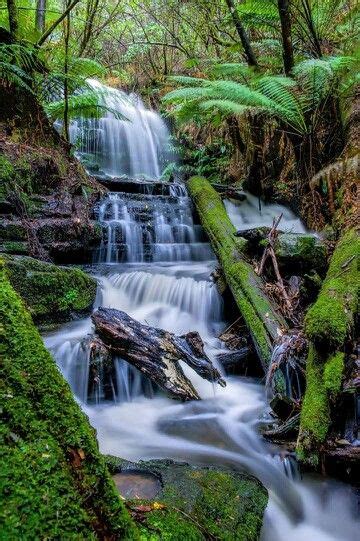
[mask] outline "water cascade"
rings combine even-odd
[[[91,369],[87,346],[92,327],[89,318],[66,325],[45,337],[45,341],[97,432],[101,451],[131,460],[158,458],[170,458],[204,464],[227,464],[250,472],[261,480],[268,489],[270,497],[262,533],[262,541],[349,541],[356,538],[358,525],[353,516],[351,495],[347,489],[326,481],[311,480],[299,481],[292,457],[264,442],[258,433],[259,426],[269,421],[264,386],[236,376],[227,377],[227,388],[215,388],[185,365],[184,370],[204,400],[182,404],[169,399],[149,384],[139,372],[120,359],[116,361],[110,389],[107,397],[99,377],[90,387]],[[144,192],[134,187],[106,195],[95,210],[103,229],[103,241],[95,258],[94,273],[99,279],[98,305],[120,309],[141,322],[180,334],[196,329],[204,340],[206,351],[212,359],[221,346],[217,337],[224,327],[222,299],[209,276],[216,263],[200,226],[194,222],[191,205],[182,184],[167,184],[161,193],[144,181]],[[136,120],[132,127],[120,128],[115,120],[108,116],[93,125],[101,132],[107,155],[103,158],[112,173],[118,175],[126,170],[133,175],[144,170],[140,160],[149,158],[141,149],[154,149],[164,144],[165,131],[161,122],[140,106],[133,114]],[[138,133],[130,148],[131,160],[122,158],[121,151],[129,145],[130,131]],[[127,108],[118,99],[117,90],[113,97],[113,107]],[[158,177],[159,172],[153,160],[147,171]],[[246,228],[258,225],[257,219],[246,222]]]
[[[300,219],[288,208],[277,203],[271,203],[265,202],[250,193],[246,192],[246,199],[240,202],[229,199],[224,200],[224,204],[230,219],[238,231],[266,226],[271,227],[273,223],[273,219],[278,217],[281,213],[283,215],[280,224],[279,229],[283,231],[297,233],[306,233],[307,231]]]
[[[172,160],[169,144],[169,131],[164,121],[156,112],[146,109],[139,96],[134,94],[128,95],[120,90],[108,87],[95,80],[89,80],[88,82],[92,88],[100,94],[103,102],[110,110],[101,119],[78,119],[71,124],[70,131],[71,142],[77,145],[80,157],[97,165],[101,171],[110,176],[117,176],[126,175],[130,177],[136,177],[140,175],[154,179],[158,179],[167,163]],[[115,112],[122,117],[117,116]]]

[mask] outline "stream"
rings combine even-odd
[[[249,472],[259,479],[269,491],[269,500],[262,531],[262,541],[312,541],[353,540],[357,538],[359,523],[356,519],[356,497],[351,488],[331,480],[312,476],[300,477],[294,456],[265,442],[258,433],[258,428],[270,418],[264,387],[261,382],[238,376],[225,376],[228,385],[223,389],[204,380],[183,363],[182,368],[200,394],[202,400],[182,404],[168,398],[138,371],[123,360],[117,358],[110,390],[105,385],[101,370],[89,393],[91,374],[86,338],[93,331],[90,318],[64,325],[43,338],[97,433],[101,451],[133,461],[155,458],[167,458],[199,464],[226,465]],[[140,174],[157,179],[162,168],[164,138],[168,137],[165,124],[156,113],[147,111],[138,101],[124,104],[123,96],[113,94],[111,103],[137,122],[126,125],[127,152],[118,157],[122,123],[108,115],[91,125],[92,143],[86,137],[86,153],[96,152],[102,155],[101,169],[108,175],[131,175],[128,190],[108,193],[95,209],[95,214],[103,228],[103,240],[95,254],[91,272],[97,277],[99,285],[96,305],[121,309],[140,322],[179,334],[195,330],[199,332],[205,344],[206,352],[215,364],[215,354],[224,347],[217,337],[226,326],[223,301],[209,275],[217,263],[201,227],[195,220],[191,203],[184,186],[180,183],[164,184],[159,194],[159,181],[141,178]],[[249,199],[236,218],[236,205],[230,203],[227,207],[232,219],[246,224],[247,228],[259,225],[259,209],[253,209],[254,201]],[[304,226],[291,214],[288,226],[297,230]],[[268,205],[265,219],[260,225],[268,225],[268,213],[279,211]],[[73,128],[73,133],[87,129],[80,121]],[[97,148],[94,147],[94,132],[98,131]],[[137,147],[141,160],[134,156]]]

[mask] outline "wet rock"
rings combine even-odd
[[[107,463],[116,484],[122,474],[126,483],[125,489],[129,496],[124,496],[124,488],[120,486],[120,493],[128,500],[127,505],[135,520],[140,523],[145,532],[152,531],[155,526],[160,539],[226,540],[235,539],[253,541],[259,539],[267,497],[266,491],[259,481],[246,474],[219,467],[204,468],[166,460],[157,460],[146,462],[132,463],[113,457],[106,457]],[[157,492],[150,498],[137,498],[136,491],[143,492],[148,490],[148,482]]]
[[[287,268],[291,267],[303,270],[311,269],[322,270],[326,267],[327,259],[327,250],[325,245],[318,237],[309,234],[283,233],[278,236],[275,242],[274,248],[276,256],[280,265]]]
[[[68,320],[75,316],[82,315],[90,311],[94,302],[97,288],[96,280],[77,268],[65,268],[24,256],[12,256],[4,254],[2,257],[5,263],[5,269],[12,285],[17,292],[21,296],[37,324],[43,321],[47,323]]]

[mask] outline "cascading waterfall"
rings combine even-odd
[[[293,457],[265,443],[258,434],[259,425],[269,423],[264,386],[239,377],[227,377],[227,387],[214,389],[211,383],[202,379],[184,364],[183,369],[202,397],[202,401],[183,404],[172,401],[156,390],[137,370],[120,358],[115,361],[108,399],[100,377],[107,367],[102,366],[97,380],[90,383],[92,371],[87,347],[93,329],[89,318],[81,322],[72,322],[44,339],[97,432],[102,452],[133,460],[156,458],[170,458],[204,464],[225,464],[251,472],[268,488],[270,497],[262,533],[262,541],[349,541],[356,538],[359,526],[352,512],[353,500],[348,490],[339,485],[313,480],[299,481]],[[103,229],[103,241],[95,259],[94,273],[99,278],[99,292],[96,304],[120,309],[141,322],[180,334],[196,329],[203,338],[207,353],[214,359],[214,352],[221,346],[217,337],[224,327],[221,297],[209,276],[216,262],[200,226],[194,223],[190,202],[183,184],[164,184],[144,182],[125,187],[121,193],[109,193],[98,205],[96,212]],[[133,165],[116,154],[122,149],[129,156],[127,148],[129,132],[122,132],[115,120],[108,116],[94,124],[94,130],[102,130],[103,141],[113,139],[112,145],[106,142],[106,158],[110,170],[117,175],[124,171],[124,162],[129,169],[139,167],[141,148],[154,148],[154,140],[161,144],[161,135],[156,136],[139,121],[148,117],[144,109],[136,117],[136,136],[139,143],[131,148]],[[244,210],[242,222],[247,228],[258,225],[258,221],[249,219],[250,213]],[[114,97],[113,106],[123,110],[123,105]],[[151,164],[153,176],[158,176],[158,170]],[[120,149],[121,133],[125,135]]]
[[[96,214],[103,229],[103,240],[96,258],[98,262],[114,263],[127,262],[148,262],[205,261],[211,259],[212,255],[209,244],[205,241],[201,226],[194,224],[189,198],[183,195],[183,186],[179,184],[170,185],[169,195],[110,193],[105,197],[96,210]]]
[[[240,202],[228,199],[224,199],[224,204],[230,219],[236,228],[240,231],[266,226],[270,228],[273,224],[273,219],[278,217],[282,213],[282,219],[278,229],[288,232],[299,233],[306,233],[307,231],[300,219],[288,208],[277,203],[268,203],[245,191],[245,200]]]
[[[88,84],[101,95],[101,99],[110,110],[101,119],[78,119],[71,124],[70,129],[71,142],[77,145],[80,157],[89,158],[106,174],[110,176],[117,176],[126,175],[130,177],[136,177],[140,175],[154,179],[160,178],[163,169],[173,158],[169,148],[169,131],[163,119],[154,111],[146,109],[139,96],[134,94],[128,95],[121,91],[104,85],[96,80],[88,80]],[[113,111],[121,114],[123,118],[118,118]]]

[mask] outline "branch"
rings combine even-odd
[[[80,1],[81,0],[73,0],[62,14],[45,32],[40,38],[37,43],[37,46],[40,47],[47,39],[55,29],[64,19]]]

